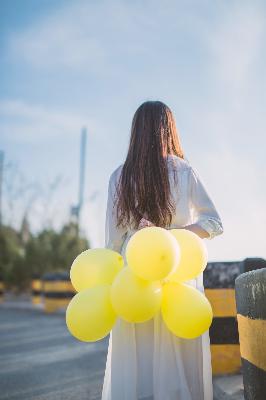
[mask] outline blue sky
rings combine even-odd
[[[5,161],[15,163],[26,182],[34,182],[41,194],[31,202],[31,226],[36,231],[48,220],[56,228],[68,218],[70,205],[76,203],[77,197],[80,129],[85,125],[88,130],[85,201],[81,226],[94,247],[104,245],[104,224],[108,179],[113,169],[123,162],[126,156],[132,118],[137,107],[145,100],[162,100],[173,110],[185,155],[200,175],[221,216],[225,233],[211,241],[206,240],[210,260],[238,260],[248,257],[266,257],[265,225],[266,181],[265,151],[266,143],[265,121],[266,97],[266,7],[264,1],[133,1],[99,1],[1,0],[0,29],[1,60],[0,67],[0,149],[5,150]],[[19,227],[26,200],[32,195],[30,190],[17,199],[14,210],[10,210],[7,200],[8,194],[4,192],[4,208],[6,220]],[[57,177],[61,179],[53,195],[49,188]]]

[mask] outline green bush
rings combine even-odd
[[[25,245],[21,239],[21,235],[12,228],[4,226],[0,227],[0,275],[2,275],[6,288],[15,287],[19,292],[29,288],[31,280],[34,275],[41,275],[47,272],[56,271],[69,271],[74,258],[83,251],[89,248],[89,243],[87,239],[77,235],[77,225],[71,222],[62,227],[61,231],[57,232],[52,229],[46,229],[35,235],[31,235]]]

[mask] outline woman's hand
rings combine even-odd
[[[140,221],[138,226],[138,230],[146,227],[153,226],[155,225],[148,220],[143,218]]]
[[[188,225],[183,228],[191,231],[196,234],[201,238],[203,239],[205,238],[209,238],[209,233],[205,230],[195,223],[195,224]]]

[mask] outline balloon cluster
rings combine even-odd
[[[170,331],[175,335],[182,338],[191,339],[199,336],[207,330],[211,324],[213,316],[211,305],[205,295],[187,282],[194,279],[207,267],[207,250],[203,241],[197,234],[185,229],[174,229],[168,230],[160,227],[150,226],[139,230],[132,235],[126,247],[126,265],[121,254],[115,251],[104,248],[89,249],[78,255],[71,266],[70,277],[73,286],[77,292],[68,305],[66,312],[66,324],[71,334],[79,340],[88,342],[102,339],[110,332],[118,316],[128,322],[141,323],[153,318],[157,312],[161,311],[164,322]]]

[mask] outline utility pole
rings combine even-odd
[[[81,131],[80,152],[80,158],[79,179],[78,200],[78,205],[71,207],[71,213],[75,218],[77,225],[77,235],[79,234],[80,220],[81,212],[83,204],[84,194],[85,172],[86,152],[87,134],[87,130],[84,126]]]
[[[84,193],[85,173],[86,150],[87,135],[87,131],[85,127],[82,129],[81,136],[80,157],[80,168],[79,187],[79,191],[78,208],[79,212],[78,213],[78,227],[80,223],[80,213],[83,205]]]
[[[2,193],[3,179],[3,175],[4,157],[4,151],[0,150],[0,228],[2,225]]]

